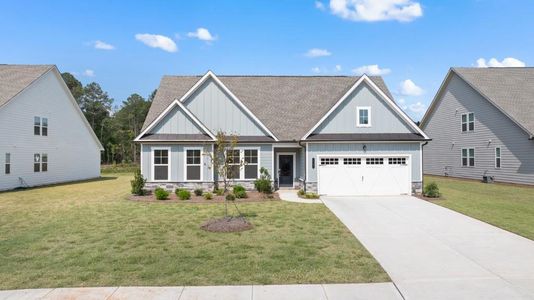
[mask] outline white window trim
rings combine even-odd
[[[240,167],[239,178],[226,178],[229,180],[252,181],[256,181],[255,180],[260,177],[261,161],[261,152],[260,147],[236,147],[232,150],[239,150],[239,164],[244,161],[244,150],[257,150],[258,156],[257,170],[257,174],[256,178],[252,179],[245,179],[244,177],[245,175],[244,168],[246,164],[241,165]],[[227,153],[225,151],[225,158],[226,160],[226,155]]]
[[[475,132],[475,113],[473,112],[465,112],[467,113],[462,113],[460,118],[461,126],[460,128],[462,133]],[[469,125],[470,121],[469,120],[469,115],[472,114],[473,114],[473,130],[469,130]],[[466,117],[466,131],[463,131],[463,127],[462,129],[464,122],[463,123],[463,118],[464,114]]]
[[[499,147],[495,147],[494,155],[495,157],[494,161],[495,165],[495,169],[501,169],[502,165],[502,147],[498,146]],[[497,166],[497,158],[501,160],[500,161],[500,166]],[[497,153],[497,149],[499,149],[499,156],[497,157]]]
[[[171,155],[172,157],[171,147],[153,147],[155,148],[151,148],[151,174],[152,182],[170,182],[171,180]],[[167,162],[168,170],[168,176],[167,180],[156,180],[155,177],[155,168],[156,164],[154,164],[154,154],[155,150],[168,150],[168,164]],[[158,166],[163,166],[163,164],[158,164]]]
[[[476,154],[475,148],[462,148],[461,151],[461,167],[466,168],[474,168],[476,165],[475,156],[476,158]],[[467,150],[467,157],[466,155],[467,161],[467,165],[463,165],[463,157],[464,159],[463,152],[465,150]],[[473,150],[473,164],[471,167],[470,162],[470,158],[469,154],[470,150]]]
[[[372,115],[371,111],[371,107],[367,106],[358,106],[356,110],[357,127],[371,127],[372,125],[372,120],[371,115]],[[362,110],[367,110],[368,112],[368,124],[360,124],[360,111]]]
[[[296,158],[296,153],[294,152],[278,152],[276,156],[277,159],[276,164],[276,172],[275,177],[276,175],[277,182],[279,182],[279,175],[278,173],[280,160],[279,157],[281,155],[291,155],[293,158],[293,183],[292,185],[294,189],[296,182],[297,181],[299,181],[296,178],[296,163],[297,165]]]
[[[202,154],[203,148],[201,147],[185,147],[183,148],[184,162],[184,181],[187,182],[202,182],[204,178],[203,169],[204,169],[204,165],[203,152]],[[200,179],[198,180],[191,180],[187,179],[187,168],[189,165],[187,162],[187,151],[189,150],[200,150]],[[197,164],[191,164],[191,166],[197,166]]]

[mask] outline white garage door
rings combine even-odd
[[[320,194],[335,196],[374,195],[390,195],[411,194],[411,163],[408,156],[367,156],[363,157],[357,156],[320,156],[318,159],[318,190]]]

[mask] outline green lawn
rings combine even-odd
[[[130,175],[108,175],[102,180],[40,188],[16,192],[0,193],[0,289],[75,286],[193,285],[376,282],[390,281],[388,276],[374,259],[325,206],[316,204],[298,204],[279,201],[241,204],[240,209],[248,215],[255,229],[240,233],[209,233],[199,229],[199,225],[209,218],[222,216],[222,204],[138,203],[127,200]]]
[[[438,184],[444,199],[435,201],[434,203],[454,210],[533,240],[534,240],[534,187],[518,186],[502,184],[486,184],[474,181],[440,177],[429,176],[425,176],[425,184],[434,181]]]

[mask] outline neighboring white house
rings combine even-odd
[[[95,178],[100,176],[100,153],[103,148],[62,78],[56,66],[52,65],[0,65],[0,190],[7,190],[19,187],[34,186]]]

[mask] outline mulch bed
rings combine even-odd
[[[427,197],[421,194],[415,194],[414,196],[420,199],[431,202],[435,201],[444,200],[443,196],[441,196],[437,198]]]
[[[128,199],[134,201],[140,202],[159,203],[192,203],[196,204],[201,203],[221,203],[225,201],[225,196],[218,196],[213,193],[213,199],[207,200],[202,196],[197,196],[191,193],[191,199],[187,200],[181,200],[173,193],[169,194],[169,199],[165,200],[157,200],[153,194],[141,196],[134,195],[130,195]],[[256,191],[247,191],[247,198],[239,199],[234,200],[236,203],[255,202],[279,201],[280,199],[277,193],[273,193],[271,198],[269,198],[265,195]]]
[[[212,232],[239,232],[251,229],[253,228],[253,225],[249,222],[243,217],[225,217],[227,218],[215,219],[209,220],[200,226],[201,229]]]

